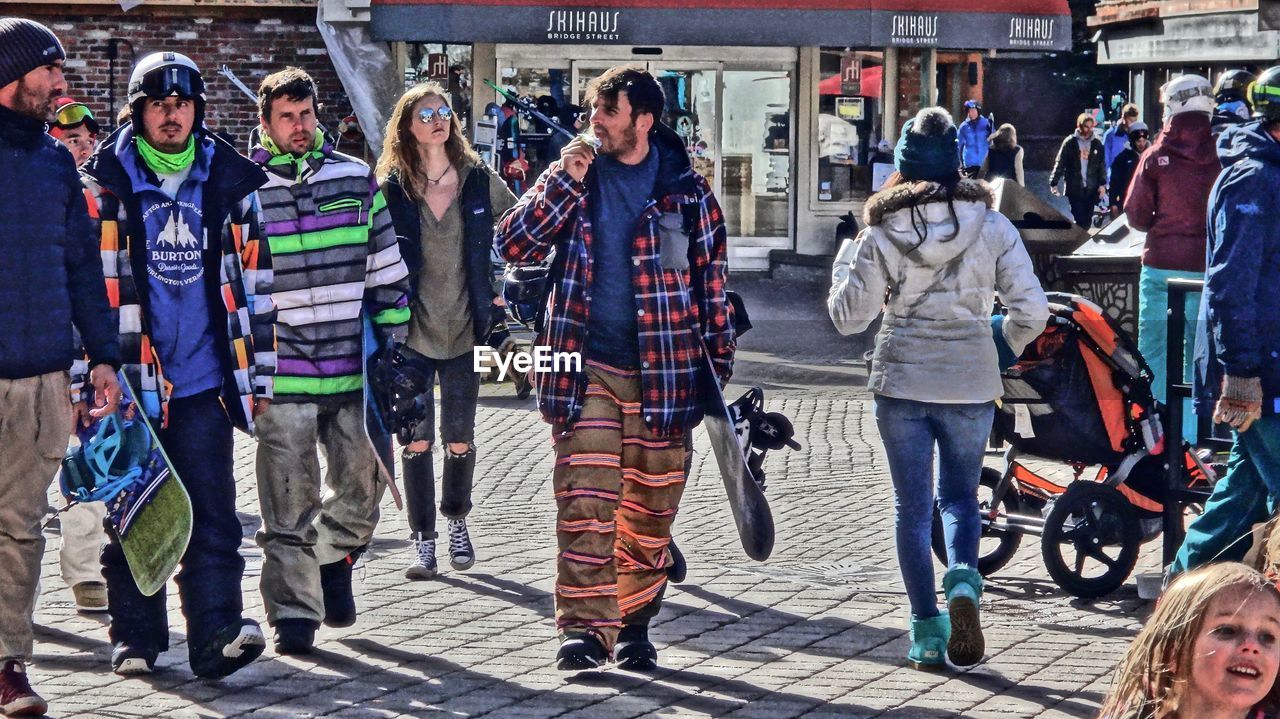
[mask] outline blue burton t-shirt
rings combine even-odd
[[[588,295],[589,305],[585,358],[622,369],[637,369],[639,365],[638,328],[633,280],[633,243],[638,221],[650,202],[658,170],[657,153],[652,148],[646,158],[636,165],[627,165],[610,156],[603,155],[594,160],[595,182],[591,195],[593,275]]]

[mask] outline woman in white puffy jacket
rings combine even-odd
[[[1002,394],[996,342],[1004,342],[1015,356],[1044,329],[1048,305],[1016,228],[993,208],[992,190],[983,181],[960,179],[956,129],[947,111],[928,107],[906,123],[895,151],[896,172],[866,204],[863,217],[867,226],[856,239],[844,242],[835,259],[827,309],[842,334],[861,332],[883,311],[869,381],[896,495],[896,539],[899,562],[911,608],[911,645],[907,660],[915,668],[940,669],[948,658],[957,667],[980,662],[985,645],[977,612],[983,579],[976,569],[981,528],[977,492],[986,440],[992,427],[995,400]],[[937,447],[937,503],[943,518],[949,563],[942,583],[949,611],[939,612],[930,546]],[[991,316],[996,297],[1009,310],[993,341]]]

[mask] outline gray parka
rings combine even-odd
[[[846,240],[835,257],[828,307],[831,318],[842,335],[864,331],[883,309],[884,319],[877,337],[869,388],[874,393],[890,397],[936,403],[978,403],[994,400],[1002,394],[996,350],[990,320],[996,296],[1009,311],[1002,328],[1004,339],[1016,355],[1043,330],[1049,314],[1047,302],[1016,228],[992,207],[995,199],[988,184],[975,180],[961,180],[949,205],[941,184],[922,182],[899,185],[870,197],[864,210],[865,229],[854,240]]]

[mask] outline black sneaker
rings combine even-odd
[[[687,564],[684,556],[672,538],[667,547],[671,557],[671,562],[666,569],[669,583],[678,584],[685,581],[687,574]]]
[[[253,661],[265,650],[266,642],[260,627],[255,621],[248,619],[241,619],[219,630],[208,644],[198,648],[193,648],[190,658],[191,667],[194,674],[199,677],[217,679],[225,677],[239,670]]]
[[[123,676],[132,676],[153,673],[158,653],[144,648],[122,643],[118,643],[114,645],[111,657],[111,668],[115,674]]]
[[[357,618],[357,611],[352,588],[352,568],[364,549],[359,549],[338,561],[320,566],[321,583],[325,616],[324,623],[328,627],[341,628],[348,627],[354,624]]]
[[[656,648],[649,640],[647,634],[648,626],[638,625],[627,625],[621,630],[615,649],[615,659],[619,668],[632,671],[648,672],[656,669],[658,654]]]
[[[279,619],[274,626],[275,632],[273,640],[276,653],[283,656],[307,654],[313,651],[318,623],[311,620],[298,618]]]
[[[557,653],[557,669],[561,671],[572,672],[586,671],[598,669],[608,661],[608,655],[600,641],[592,635],[575,635],[567,638],[563,641]]]

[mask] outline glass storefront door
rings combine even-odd
[[[769,250],[793,248],[793,195],[796,62],[793,57],[761,58],[762,48],[678,48],[671,51],[688,59],[639,60],[634,57],[617,57],[618,47],[582,47],[568,53],[565,101],[580,106],[585,85],[611,67],[621,64],[641,64],[661,82],[667,100],[662,119],[681,136],[696,171],[706,177],[724,210],[729,238],[730,264],[733,269],[767,269]],[[503,46],[498,53],[499,71],[508,82],[532,75],[555,74],[545,67],[558,65],[547,49],[522,46]],[[528,87],[531,95],[542,88]]]

